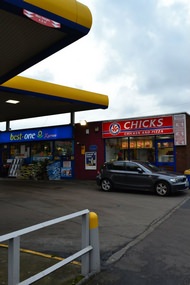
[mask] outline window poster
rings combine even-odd
[[[128,141],[122,141],[122,149],[127,149],[128,147]]]
[[[138,140],[137,143],[137,148],[144,148],[144,141],[142,140]]]
[[[69,177],[73,176],[72,175],[72,172],[71,161],[63,161],[63,165],[61,169],[61,177],[63,178],[66,177],[64,178]]]
[[[97,152],[86,152],[85,155],[85,169],[88,170],[96,170],[97,168]]]
[[[136,141],[130,141],[130,148],[136,148]]]
[[[186,130],[186,118],[185,114],[180,114],[178,115],[174,115],[173,121],[174,129],[174,141],[176,146],[185,145],[187,145]]]

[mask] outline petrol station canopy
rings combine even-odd
[[[0,85],[4,82],[51,55],[86,35],[90,30],[92,23],[92,16],[90,10],[84,5],[74,0],[0,0],[0,33],[1,37],[0,46]]]
[[[55,84],[19,76],[17,76],[4,83],[0,86],[0,104],[1,108],[0,117],[0,121],[6,121],[29,118],[50,115],[72,112],[89,110],[94,109],[104,109],[108,107],[108,96],[78,89]]]
[[[1,37],[0,48],[0,104],[1,108],[0,117],[0,122],[57,114],[103,108],[108,108],[108,96],[50,83],[18,76],[17,75],[30,67],[88,34],[92,24],[92,16],[90,10],[84,5],[74,0],[0,0],[0,33]]]

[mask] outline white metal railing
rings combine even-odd
[[[68,215],[61,217],[48,221],[32,226],[7,234],[0,236],[0,243],[3,242],[8,241],[8,285],[26,285],[31,284],[51,273],[61,267],[71,262],[79,257],[82,259],[81,266],[81,274],[86,277],[89,273],[96,272],[100,272],[100,258],[99,247],[98,226],[97,217],[95,213],[91,212],[87,209]],[[20,237],[23,235],[28,234],[34,231],[72,219],[80,216],[82,217],[82,249],[74,254],[50,267],[36,274],[21,282],[20,281]]]

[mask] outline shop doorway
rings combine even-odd
[[[3,177],[7,176],[9,167],[9,163],[8,165],[7,160],[9,157],[9,150],[6,148],[0,148],[0,176]]]
[[[155,147],[156,153],[156,164],[159,168],[163,168],[167,170],[174,171],[176,170],[175,151],[174,140],[172,139],[161,139],[156,141],[156,149]]]

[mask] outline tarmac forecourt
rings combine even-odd
[[[20,261],[21,261],[20,265],[21,269],[20,276],[20,282],[41,271],[55,264],[59,261],[64,260],[64,258],[59,257],[39,252],[26,249],[20,249]],[[34,284],[45,285],[54,285],[52,284],[61,285],[74,285],[78,283],[83,277],[81,275],[81,263],[77,261],[74,261],[51,274],[43,278]],[[7,274],[8,270],[8,245],[4,244],[0,244],[0,285],[8,284]]]
[[[77,211],[88,207],[91,211],[98,213],[99,220],[100,244],[101,261],[102,269],[108,268],[123,257],[129,248],[135,246],[167,219],[180,207],[189,199],[189,193],[176,195],[164,198],[149,193],[117,192],[106,193],[99,191],[94,181],[19,181],[16,179],[0,179],[0,202],[1,212],[3,219],[0,219],[0,235],[4,234],[54,218],[73,213]],[[45,232],[43,236],[36,236],[20,246],[24,249],[21,252],[21,280],[34,274],[65,257],[78,246],[75,234],[73,235],[73,230],[78,229],[78,223],[73,223],[68,227],[58,228],[56,232]],[[70,285],[81,283],[81,268],[80,262],[76,262],[63,267],[37,283],[43,285],[57,284]],[[7,284],[2,278],[6,278],[7,258],[7,245],[0,245],[0,284]],[[63,250],[63,243],[65,246]]]

